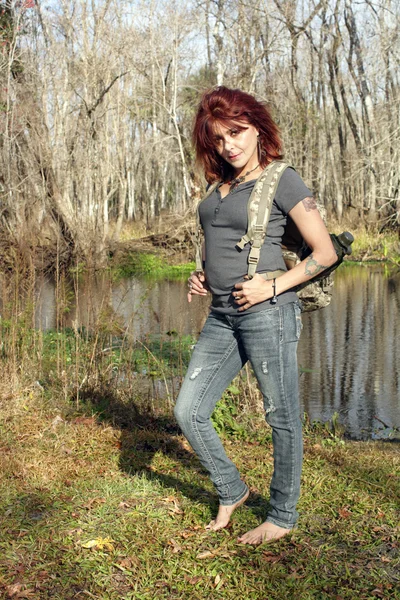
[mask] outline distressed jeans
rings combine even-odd
[[[274,470],[270,486],[270,509],[266,520],[276,525],[291,529],[299,518],[295,507],[299,498],[302,461],[302,438],[298,388],[297,345],[301,330],[300,308],[296,302],[278,307],[272,307],[259,312],[232,316],[210,313],[193,352],[187,373],[175,406],[175,416],[185,436],[209,473],[218,493],[221,505],[232,505],[244,497],[248,489],[234,464],[228,457],[210,419],[216,404],[224,391],[246,362],[250,361],[263,396],[266,419],[272,430]]]

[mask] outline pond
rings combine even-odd
[[[333,298],[330,307],[303,315],[303,330],[299,348],[299,356],[302,408],[311,420],[328,421],[336,413],[348,436],[357,439],[399,436],[400,418],[400,272],[379,265],[373,266],[345,265],[336,272]],[[115,318],[133,340],[142,339],[151,334],[198,334],[208,313],[209,299],[194,298],[190,305],[186,299],[186,281],[153,281],[133,277],[114,283],[107,277],[88,279],[75,290],[72,296],[65,321],[66,325],[91,326],[103,306],[111,304]],[[57,308],[55,299],[57,294],[53,281],[45,280],[38,287],[36,326],[45,329],[55,327]]]

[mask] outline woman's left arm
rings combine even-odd
[[[318,210],[314,198],[307,197],[294,206],[289,214],[296,225],[308,246],[312,249],[312,253],[298,264],[276,280],[276,291],[277,295],[313,278],[336,262],[337,256],[327,230]],[[253,279],[236,284],[234,295],[241,311],[273,297],[274,293],[272,281],[266,281],[260,275],[256,274]]]

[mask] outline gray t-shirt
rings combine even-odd
[[[247,203],[256,180],[252,180],[239,185],[235,190],[222,199],[218,188],[199,206],[200,220],[204,231],[206,252],[205,261],[205,270],[206,278],[212,294],[211,310],[218,313],[233,315],[240,315],[265,309],[271,305],[270,300],[255,305],[240,313],[232,295],[235,283],[241,282],[247,273],[250,244],[247,244],[241,252],[236,249],[236,245],[247,230]],[[259,273],[280,269],[287,270],[281,252],[281,241],[289,212],[298,202],[313,195],[294,169],[288,168],[284,172],[279,183],[273,203],[269,222],[257,269]],[[278,306],[297,300],[297,295],[291,290],[278,295]]]

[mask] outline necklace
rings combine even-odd
[[[233,180],[226,182],[229,186],[229,193],[230,193],[236,189],[241,183],[245,181],[246,177],[254,171],[259,167],[258,163],[254,168],[248,171],[243,175],[233,179]]]

